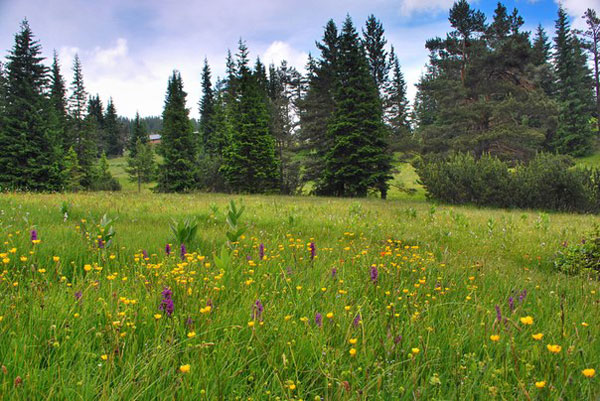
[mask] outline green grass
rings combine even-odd
[[[593,216],[435,206],[420,200],[351,200],[304,197],[140,194],[124,193],[44,195],[8,194],[0,196],[0,261],[4,266],[0,281],[0,366],[0,399],[22,400],[43,399],[121,400],[188,399],[414,400],[479,399],[597,399],[600,395],[599,377],[585,378],[582,369],[600,369],[600,297],[598,281],[587,277],[570,277],[553,271],[553,259],[564,242],[578,242],[600,219]],[[225,209],[230,199],[240,200],[247,207],[241,219],[249,226],[230,260],[220,265],[214,255],[225,244]],[[168,258],[163,250],[171,238],[169,221],[194,216],[199,220],[198,236],[182,262],[177,244]],[[98,249],[95,224],[105,212],[114,220],[115,240],[108,248]],[[174,312],[170,318],[159,307],[165,286],[173,290]],[[252,317],[256,299],[265,306],[261,318]],[[30,243],[30,229],[37,229],[41,243]],[[563,347],[557,355],[547,350],[548,343]],[[258,260],[259,245],[264,243],[266,259]],[[531,315],[534,325],[524,325],[519,318]],[[316,258],[311,261],[309,243],[316,244]],[[66,221],[60,209],[63,203],[70,205]],[[496,322],[496,304],[506,320]],[[316,313],[322,314],[322,328],[315,323]],[[541,342],[531,338],[533,333],[544,333]],[[179,367],[190,364],[190,373],[181,373]],[[534,385],[540,381],[547,382],[541,390]],[[373,267],[377,269],[377,281],[372,281]],[[509,307],[509,298],[514,297],[514,310]],[[500,335],[499,341],[491,341],[490,335]],[[361,324],[352,324],[359,313]]]
[[[600,152],[599,152],[586,157],[574,159],[577,166],[586,167],[591,167],[600,168]]]

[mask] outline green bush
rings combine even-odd
[[[445,158],[437,157],[429,157],[418,160],[415,164],[416,171],[429,199],[455,204],[472,204],[484,206],[529,208],[587,213],[600,211],[600,172],[595,169],[580,169],[572,168],[573,164],[569,157],[546,154],[539,154],[527,164],[523,163],[513,166],[492,156],[485,155],[478,159],[469,154],[456,154]]]
[[[584,240],[580,243],[572,245],[565,245],[563,249],[559,251],[554,263],[558,270],[568,274],[579,274],[589,272],[596,274],[600,274],[600,234],[598,228],[588,239]]]

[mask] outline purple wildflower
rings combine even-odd
[[[375,283],[377,282],[378,278],[378,270],[376,266],[372,266],[370,272],[370,277],[372,282]]]
[[[501,322],[502,320],[502,316],[501,311],[499,305],[497,305],[495,306],[496,312],[496,318],[498,322]]]
[[[335,278],[337,273],[337,269],[334,267],[333,269],[332,267],[331,274],[332,278]]]
[[[359,325],[361,321],[361,317],[360,313],[357,313],[357,314],[354,319],[353,322],[354,327],[358,327],[358,325]]]
[[[104,249],[104,242],[102,238],[101,238],[99,239],[98,240],[98,248],[100,249]]]
[[[311,242],[309,245],[311,261],[312,259],[313,261],[316,255],[316,247],[314,242]]]
[[[163,298],[159,307],[160,310],[164,311],[167,315],[167,316],[171,316],[174,310],[174,305],[173,301],[171,297],[172,296],[172,292],[169,287],[165,287],[162,293]]]
[[[37,241],[38,239],[37,231],[34,229],[35,230],[31,230],[31,241],[34,242],[32,241]]]
[[[167,243],[165,247],[165,252],[167,256],[170,256],[171,252],[171,248],[170,244]]]
[[[318,327],[322,327],[322,316],[318,311],[315,316],[315,322]]]
[[[74,295],[77,301],[79,301],[82,297],[82,292],[80,291],[76,291]]]
[[[525,299],[527,295],[527,291],[528,290],[524,289],[519,296],[519,302],[522,303]]]
[[[144,249],[142,250],[143,258],[146,259],[148,258],[148,252]]]
[[[256,300],[254,304],[253,309],[252,318],[255,319],[262,320],[262,314],[264,310],[264,307],[260,300]]]
[[[181,260],[183,260],[185,259],[186,249],[185,245],[182,242],[180,249],[180,254]]]
[[[191,327],[192,326],[194,322],[192,318],[190,317],[188,317],[185,323],[187,327]]]
[[[401,342],[403,337],[401,336],[403,335],[399,335],[395,337],[394,338],[394,344],[397,344]]]
[[[514,301],[513,297],[510,297],[509,300],[508,300],[511,313],[513,312],[515,307],[514,305]]]
[[[259,260],[263,261],[265,254],[265,248],[263,243],[261,243],[259,247]]]

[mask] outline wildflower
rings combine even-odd
[[[252,318],[255,319],[262,321],[262,314],[264,310],[263,304],[262,304],[260,300],[256,300],[253,307]]]
[[[500,337],[499,335],[491,335],[490,338],[491,341],[495,342],[499,341]]]
[[[191,368],[190,364],[180,365],[179,371],[184,374],[189,373],[189,372]]]
[[[331,273],[331,277],[334,278],[335,278],[337,273],[337,269],[336,268],[332,268]]]
[[[546,382],[544,381],[537,381],[539,382],[535,382],[535,384],[536,388],[541,389],[545,387],[546,386]]]
[[[326,315],[328,319],[332,319],[334,316],[333,312],[328,312],[330,313],[326,313],[328,314]]]
[[[358,327],[358,326],[361,322],[361,316],[359,312],[355,317],[353,321],[353,325],[354,327]]]
[[[143,248],[142,253],[144,259],[148,259],[148,252],[144,249]]]
[[[349,351],[350,356],[354,357],[356,355],[357,351],[355,348],[351,348]]]
[[[165,252],[167,256],[170,256],[171,252],[171,248],[170,244],[167,243],[165,247]]]
[[[533,323],[533,318],[531,316],[528,316],[520,318],[521,323],[525,325],[532,325]]]
[[[532,334],[532,338],[537,341],[541,340],[543,338],[544,334],[542,333],[535,333],[537,334]]]
[[[321,327],[322,325],[322,316],[318,311],[315,316],[315,322],[317,326]]]
[[[500,322],[502,321],[502,317],[501,312],[499,305],[497,305],[495,306],[496,312],[496,318],[498,322]]]
[[[588,369],[584,369],[582,372],[583,375],[588,378],[591,378],[595,376],[595,369],[591,368],[586,368]]]
[[[180,247],[180,256],[181,260],[185,260],[186,248],[184,244],[182,243]]]
[[[514,300],[513,297],[510,297],[508,302],[509,302],[510,311],[513,312],[515,308],[514,304]]]
[[[104,249],[104,242],[102,238],[99,238],[98,241],[98,248],[100,249]]]
[[[259,260],[263,260],[265,256],[265,248],[263,243],[262,242],[259,246]]]
[[[548,344],[547,347],[548,351],[549,351],[552,353],[557,354],[561,352],[562,348],[560,345],[556,345]]]
[[[296,389],[296,385],[292,382],[288,384],[288,388],[293,391],[294,390]]]
[[[87,272],[91,271],[92,270],[92,266],[89,264],[85,264],[84,266],[84,270]]]
[[[412,348],[411,350],[412,354],[416,355],[420,353],[420,349],[418,348]]]
[[[192,332],[188,332],[187,335],[188,338],[193,338],[197,335],[196,334],[193,330]]]
[[[207,306],[200,308],[200,313],[203,314],[210,313],[210,312],[212,308],[210,305],[207,305]]]
[[[357,339],[356,338],[352,338],[347,341],[352,345],[355,345],[357,343]]]
[[[58,256],[53,256],[53,260],[54,262],[58,262],[60,261],[60,257]]]
[[[370,277],[372,282],[375,283],[377,282],[378,278],[378,271],[376,266],[372,266],[370,272]]]
[[[171,297],[172,296],[172,292],[169,287],[165,287],[163,290],[162,294],[163,298],[159,307],[159,309],[163,311],[170,317],[172,314],[174,310],[174,305],[173,301]]]
[[[158,320],[162,318],[162,315],[160,314],[154,314],[155,321],[156,320]]]
[[[251,328],[254,327],[255,323],[254,321],[249,321],[247,324],[249,325],[247,326]]]
[[[30,236],[31,242],[35,244],[38,239],[37,231],[34,229],[35,230],[31,230]]]
[[[523,303],[527,295],[527,291],[528,290],[524,289],[519,296],[519,302],[522,303]]]
[[[108,359],[108,355],[107,354],[103,354],[102,356],[101,354],[101,358],[104,362],[105,361]]]
[[[310,252],[310,256],[311,260],[315,260],[314,259],[316,255],[316,247],[314,242],[310,242],[309,246]]]

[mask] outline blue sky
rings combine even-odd
[[[11,48],[21,19],[27,17],[34,33],[41,42],[45,56],[50,57],[54,48],[59,54],[63,72],[70,83],[73,55],[78,53],[82,61],[85,85],[89,93],[99,93],[105,104],[109,96],[113,97],[119,114],[131,117],[138,111],[143,115],[159,115],[162,111],[168,76],[174,68],[181,71],[192,117],[197,117],[197,104],[200,97],[200,73],[204,57],[208,57],[214,76],[223,75],[225,55],[228,48],[235,51],[239,37],[246,40],[253,58],[258,55],[267,63],[278,63],[283,59],[300,69],[304,67],[308,52],[315,52],[314,42],[320,38],[325,24],[330,17],[340,24],[348,12],[357,26],[362,26],[367,16],[372,13],[382,21],[389,44],[394,45],[407,80],[410,98],[414,96],[416,83],[427,60],[427,52],[424,47],[426,39],[443,35],[450,30],[447,18],[453,0],[306,0],[302,1],[274,0],[234,1],[118,0],[91,1],[87,0],[0,0],[0,58]],[[557,0],[510,0],[503,3],[510,9],[517,7],[525,20],[525,29],[532,30],[540,23],[552,34],[557,8]],[[583,27],[581,16],[587,7],[600,11],[600,0],[564,0],[563,5],[577,27]],[[470,3],[491,17],[497,1],[479,0]]]

